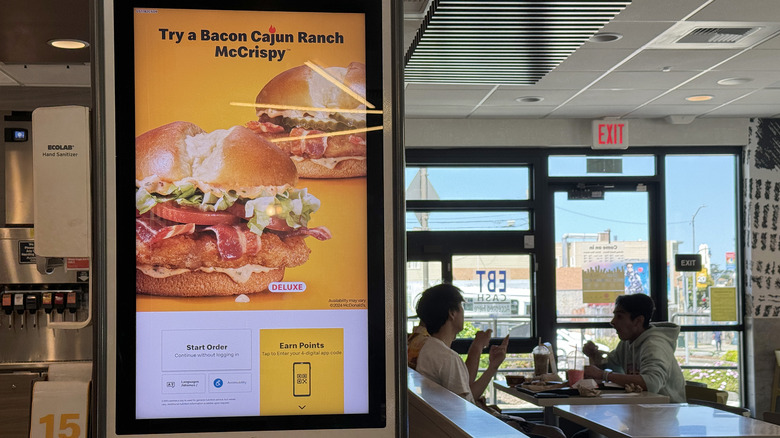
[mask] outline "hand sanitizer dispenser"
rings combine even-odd
[[[42,274],[51,274],[56,269],[76,269],[89,270],[91,266],[91,210],[89,109],[81,106],[40,107],[32,113],[34,232],[34,250],[38,271]],[[90,316],[83,321],[51,322],[49,328],[79,328],[88,325]],[[87,293],[89,303],[91,308],[91,293]],[[92,315],[89,307],[87,315]]]

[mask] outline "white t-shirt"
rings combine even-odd
[[[428,378],[458,395],[473,403],[475,401],[470,389],[469,382],[468,371],[465,363],[456,352],[437,338],[431,336],[424,344],[419,353],[416,370]]]

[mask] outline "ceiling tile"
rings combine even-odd
[[[603,74],[599,71],[588,71],[584,72],[568,71],[562,71],[557,68],[549,73],[536,84],[528,88],[532,90],[555,90],[559,89],[576,90],[582,89],[593,82]]]
[[[537,90],[519,87],[501,86],[487,99],[483,102],[482,106],[513,106],[529,108],[552,105],[553,107],[562,103],[573,95],[573,90]],[[526,103],[516,102],[515,99],[524,96],[535,96],[544,97],[543,101],[535,103]]]
[[[745,114],[750,114],[750,117],[771,117],[780,113],[780,104],[770,105],[750,105],[730,104],[716,109],[701,116],[702,117],[745,117]]]
[[[763,71],[755,70],[751,71],[743,70],[717,70],[704,73],[679,88],[680,89],[702,90],[705,89],[710,90],[715,93],[722,89],[751,89],[762,88],[780,80],[780,74],[776,71]],[[717,81],[729,78],[752,78],[753,80],[744,84],[732,86],[718,85]]]
[[[591,49],[581,48],[574,53],[556,68],[555,71],[562,71],[566,72],[575,71],[604,71],[609,69],[629,56],[635,51],[631,49]]]
[[[406,87],[406,104],[414,106],[417,105],[470,105],[472,109],[489,94],[493,87],[489,86],[461,86],[426,84],[411,84]]]
[[[572,105],[577,106],[593,105],[597,106],[601,105],[630,106],[636,107],[645,103],[665,92],[662,88],[661,90],[585,90],[565,105],[568,106]]]
[[[695,76],[699,72],[681,72],[677,71],[665,72],[626,72],[621,71],[610,73],[592,86],[593,89],[613,89],[617,88],[628,89],[668,89],[673,88]]]
[[[694,106],[690,105],[651,104],[639,108],[627,115],[627,118],[652,118],[665,117],[669,115],[698,115],[703,114],[717,107],[718,105],[699,104]]]
[[[741,105],[775,105],[780,109],[780,89],[764,89],[762,90],[758,90],[747,95],[734,102],[734,104]]]
[[[516,105],[514,106],[509,105],[507,106],[481,106],[471,114],[470,118],[504,118],[508,117],[519,118],[539,118],[556,108],[554,105],[548,106],[531,105],[523,106]]]
[[[756,22],[775,21],[780,15],[780,3],[776,0],[715,0],[689,18],[689,21],[747,21]]]
[[[404,51],[408,50],[408,49],[415,37],[418,29],[421,24],[422,20],[416,18],[414,19],[406,19],[403,21],[404,27],[403,31],[404,39]]]
[[[635,106],[623,106],[621,107],[612,105],[604,106],[591,105],[587,106],[565,105],[548,115],[547,118],[585,118],[598,119],[606,117],[619,117],[635,109]]]
[[[623,36],[618,40],[606,43],[601,43],[586,41],[580,49],[637,49],[650,42],[659,34],[663,32],[672,26],[673,22],[619,22],[614,21],[609,23],[600,30],[599,33],[617,33]]]
[[[634,0],[626,9],[618,15],[614,21],[677,21],[684,18],[703,4],[706,0]]]
[[[777,35],[772,38],[762,43],[755,48],[760,50],[767,49],[780,49],[780,36]]]
[[[650,50],[644,50],[616,69],[619,71],[661,71],[666,67],[671,67],[671,71],[704,71],[709,69],[739,52],[736,50],[685,50],[681,49],[677,50]]]
[[[474,108],[474,106],[470,105],[465,106],[459,105],[408,105],[405,106],[405,116],[413,118],[464,118],[470,115]]]
[[[669,105],[680,105],[694,107],[712,105],[720,105],[745,95],[748,91],[741,89],[729,89],[721,88],[717,93],[713,93],[713,99],[708,101],[700,102],[687,102],[685,98],[692,95],[703,94],[696,90],[674,90],[654,101],[652,104]]]
[[[733,59],[719,66],[718,70],[730,69],[741,70],[780,70],[780,49],[774,50],[751,50],[741,54]]]

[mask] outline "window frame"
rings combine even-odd
[[[738,146],[682,146],[678,147],[644,147],[625,150],[595,150],[583,148],[415,148],[406,150],[406,163],[407,167],[466,166],[529,166],[529,200],[522,201],[406,201],[407,211],[446,211],[515,209],[529,211],[529,230],[524,232],[514,231],[416,231],[407,233],[407,260],[442,260],[442,281],[452,281],[448,257],[455,253],[471,252],[490,243],[516,243],[516,254],[519,248],[531,254],[536,268],[532,285],[532,336],[555,341],[557,329],[612,328],[608,323],[561,323],[557,322],[556,293],[539,293],[539,291],[555,291],[555,246],[554,227],[543,225],[554,223],[554,205],[553,194],[556,187],[580,183],[623,184],[647,184],[649,192],[649,208],[652,213],[648,219],[650,245],[649,250],[652,269],[651,295],[656,301],[658,320],[668,320],[666,280],[666,232],[665,161],[667,155],[735,155],[735,164],[737,227],[737,240],[735,249],[740,266],[744,266],[744,236],[740,231],[744,227],[742,162],[744,162],[744,149]],[[548,177],[548,157],[553,156],[616,157],[631,155],[651,155],[655,157],[656,173],[652,176],[604,176]],[[741,349],[740,365],[744,363],[746,356],[744,345],[744,319],[745,287],[744,268],[737,269],[738,324],[733,325],[681,326],[681,332],[732,331],[739,333]],[[536,343],[531,339],[511,339],[508,351],[512,353],[529,353]],[[465,339],[454,342],[453,349],[464,354],[470,341]],[[534,248],[524,249],[522,243],[525,235],[534,236]],[[742,373],[741,392],[744,401],[747,387]]]

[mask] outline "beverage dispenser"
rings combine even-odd
[[[0,206],[0,297],[0,398],[19,408],[19,412],[0,412],[4,437],[28,436],[31,381],[44,380],[52,363],[92,362],[91,298],[90,281],[91,250],[89,172],[89,148],[88,109],[83,107],[39,108],[31,113],[12,113],[4,117],[3,126],[5,133],[0,164],[3,201]],[[24,132],[25,135],[9,136],[7,132]]]

